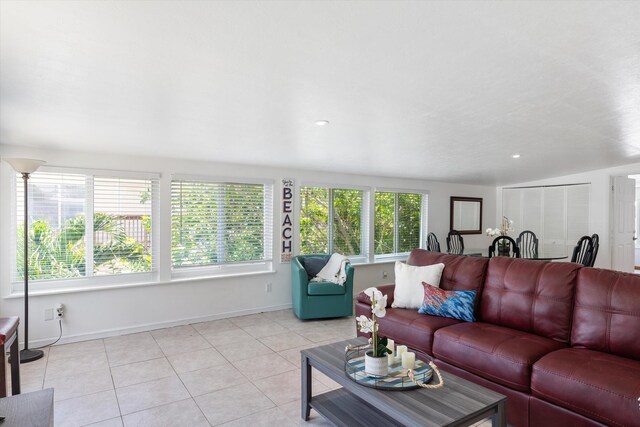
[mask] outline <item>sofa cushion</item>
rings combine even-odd
[[[578,274],[571,340],[572,347],[581,347],[606,352],[633,359],[640,360],[640,277],[637,275],[607,270],[584,268]]]
[[[563,343],[528,333],[491,324],[479,323],[463,323],[439,329],[435,333],[433,345],[433,353],[435,357],[469,372],[519,391],[529,392],[531,367],[539,359],[547,353],[565,347]]]
[[[421,314],[414,310],[387,308],[385,317],[377,320],[379,320],[379,333],[383,336],[388,336],[392,338],[399,344],[403,344],[415,349],[431,355],[434,332],[443,327],[458,324],[460,320]]]
[[[483,291],[481,296],[480,321],[507,327],[553,339],[565,343],[569,343],[573,301],[576,279],[580,265],[572,263],[557,263],[501,257],[495,257],[490,259]]]
[[[419,249],[414,249],[410,254],[407,260],[407,264],[412,265],[429,265],[439,263],[444,263],[445,267],[442,273],[439,288],[447,290],[476,290],[479,296],[482,289],[489,260],[488,258],[456,255],[451,255]],[[476,297],[475,305],[477,314],[480,298]]]
[[[307,291],[308,295],[344,295],[346,287],[343,285],[336,284],[331,282],[309,282]]]
[[[575,348],[568,348],[547,354],[534,364],[531,383],[532,394],[539,398],[553,403],[609,425],[618,426],[640,425],[640,412],[638,398],[640,398],[640,362],[592,350]]]
[[[412,266],[400,261],[396,261],[395,266],[395,283],[393,308],[398,308],[419,309],[423,301],[424,293],[422,282],[426,282],[433,286],[438,287],[440,282],[441,276],[445,265],[442,263],[424,266]]]
[[[423,302],[418,313],[436,316],[445,317],[472,322],[475,320],[474,315],[474,303],[476,295],[476,291],[449,291],[434,287],[428,284],[423,282],[424,296]]]

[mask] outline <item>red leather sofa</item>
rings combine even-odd
[[[411,265],[445,264],[440,287],[447,290],[477,290],[476,305],[476,323],[420,314],[415,310],[392,308],[394,285],[378,286],[381,291],[388,295],[386,316],[378,320],[381,334],[408,346],[419,355],[432,358],[442,369],[506,395],[508,423],[515,426],[640,426],[640,277],[614,271],[582,267],[573,263],[556,263],[501,257],[485,258],[450,255],[417,249],[410,254],[407,262]],[[357,297],[356,315],[371,315],[368,297],[361,292]]]

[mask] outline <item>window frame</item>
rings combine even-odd
[[[372,197],[371,208],[374,218],[371,222],[371,231],[370,252],[371,253],[370,262],[387,262],[406,259],[410,252],[399,252],[384,254],[375,254],[375,197],[376,193],[394,193],[395,212],[394,215],[394,245],[396,248],[399,237],[397,231],[398,224],[397,209],[398,194],[417,194],[421,195],[420,212],[420,231],[419,244],[417,248],[425,248],[426,244],[426,237],[428,233],[429,190],[404,189],[381,187],[375,187],[372,191]]]
[[[353,264],[364,264],[370,262],[371,245],[369,244],[371,223],[371,198],[372,188],[367,186],[349,185],[312,181],[302,181],[297,192],[299,210],[297,210],[298,218],[298,235],[299,245],[301,244],[300,239],[301,234],[300,219],[302,215],[302,187],[309,187],[321,188],[329,190],[329,200],[331,208],[328,213],[328,246],[329,255],[333,253],[333,190],[354,190],[363,192],[360,219],[361,238],[360,245],[361,255],[346,255]],[[297,248],[300,255],[306,255],[301,252],[300,247]]]
[[[168,243],[168,260],[171,280],[179,281],[188,279],[213,278],[220,276],[255,274],[259,273],[273,273],[274,254],[275,198],[275,180],[269,179],[236,178],[225,176],[184,174],[172,174],[168,182],[168,194],[170,201],[172,197],[171,189],[174,181],[194,181],[213,184],[230,184],[263,185],[265,189],[265,198],[263,215],[264,219],[264,249],[270,256],[261,261],[247,261],[214,265],[198,265],[178,267],[174,267],[172,254],[173,244],[171,235],[173,214],[171,205],[168,209],[169,238]]]
[[[93,276],[93,269],[87,269],[87,276],[74,278],[29,280],[30,288],[30,293],[36,294],[40,292],[46,293],[81,288],[104,288],[155,282],[159,279],[159,214],[160,210],[159,201],[159,184],[161,175],[157,173],[83,168],[62,167],[50,165],[39,167],[37,172],[82,175],[85,179],[85,198],[84,202],[86,223],[85,230],[93,228],[94,203],[94,190],[93,184],[96,177],[105,178],[150,180],[152,184],[151,211],[151,250],[152,262],[150,271]],[[14,276],[17,271],[17,228],[18,224],[17,211],[17,173],[12,168],[9,172],[10,182],[10,245],[9,249],[10,261],[9,283],[10,295],[24,294],[24,280],[16,280]],[[93,265],[93,233],[86,233],[86,244],[92,251],[87,250],[86,265]]]

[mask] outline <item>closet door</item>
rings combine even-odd
[[[589,215],[590,185],[576,185],[566,187],[567,230],[567,239],[566,243],[569,256],[571,256],[573,249],[577,242],[582,236],[589,235]]]
[[[522,229],[522,212],[521,205],[522,189],[503,189],[503,203],[502,214],[510,220],[514,221],[514,230],[511,236],[515,239]],[[501,218],[497,224],[491,224],[487,227],[494,228],[501,226]]]
[[[557,186],[559,187],[547,187],[543,188],[543,226],[542,245],[546,253],[564,252],[562,247],[566,246],[566,222],[565,199],[565,187]]]
[[[528,230],[534,232],[539,239],[543,234],[543,193],[542,188],[538,187],[539,188],[530,188],[522,189],[522,200],[521,204],[522,208],[522,230],[518,230],[518,235],[521,231]]]

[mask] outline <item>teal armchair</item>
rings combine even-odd
[[[353,290],[354,268],[349,263],[346,267],[347,278],[343,286],[329,282],[314,282],[310,284],[304,261],[310,258],[324,259],[325,263],[329,260],[330,255],[301,255],[293,258],[291,262],[292,276],[292,301],[294,314],[300,319],[311,319],[353,316]]]

